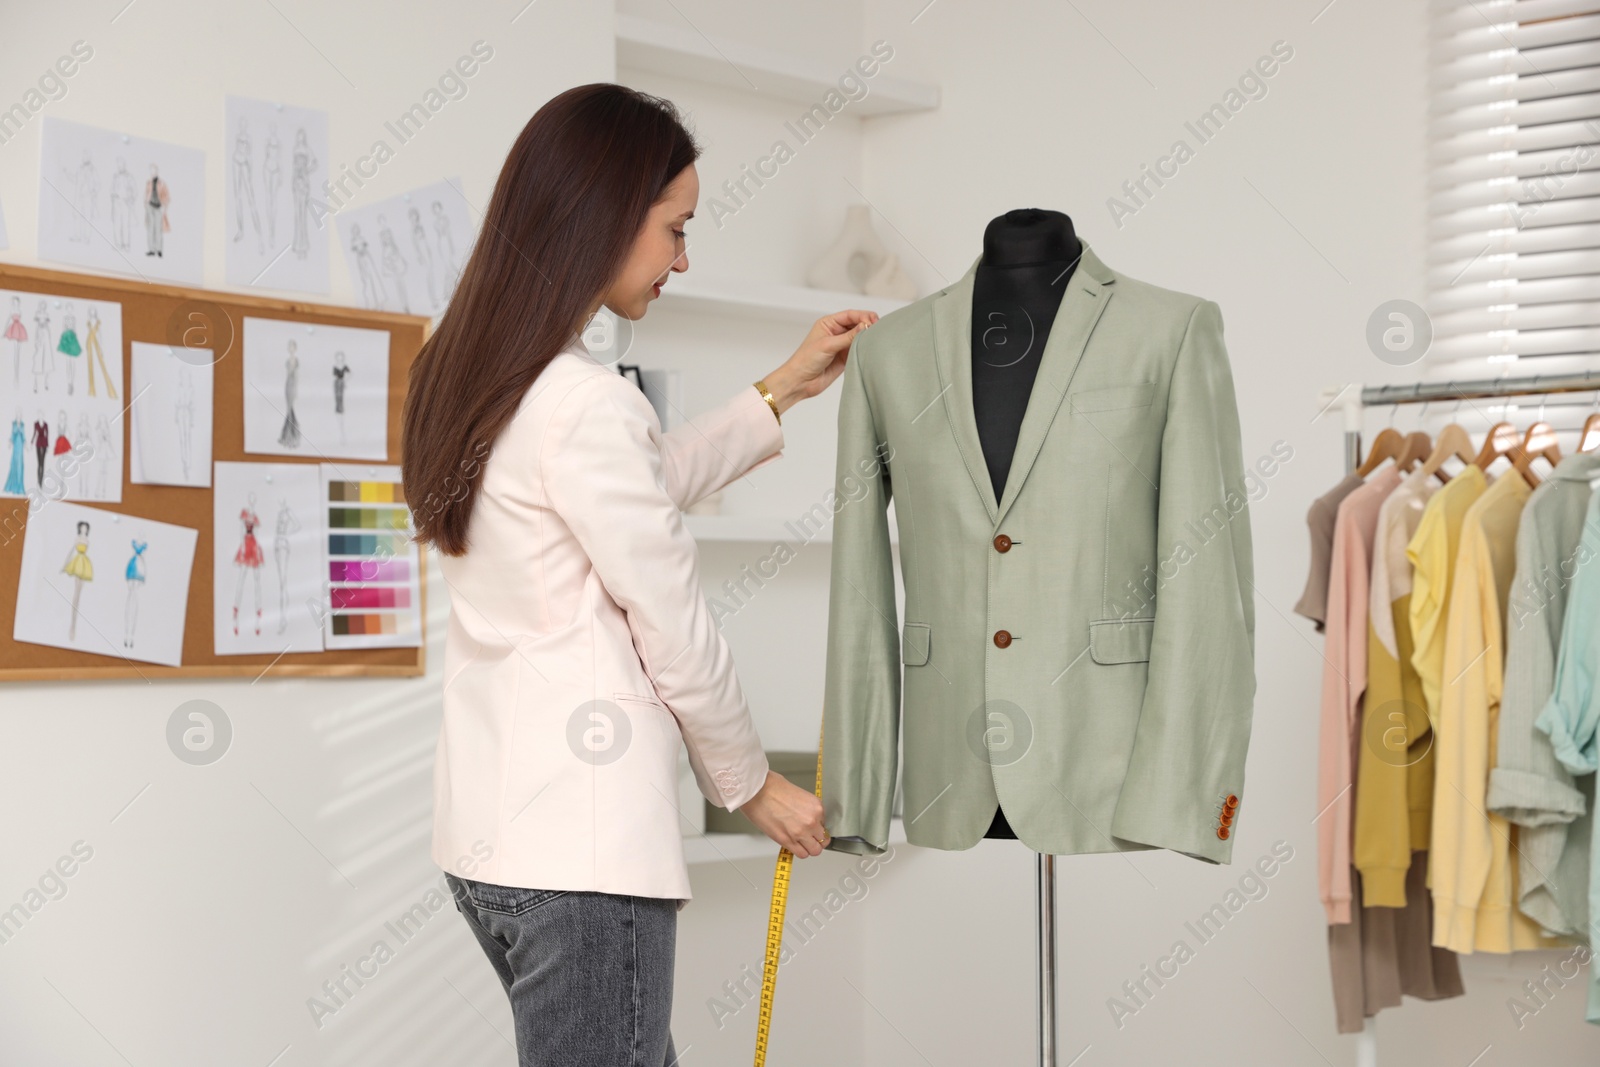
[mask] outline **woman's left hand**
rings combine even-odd
[[[771,392],[780,414],[799,400],[815,396],[825,390],[843,371],[851,344],[857,335],[879,319],[875,312],[851,309],[822,317],[815,322],[799,347],[785,363],[765,377],[764,381]]]

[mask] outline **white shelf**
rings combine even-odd
[[[618,67],[688,79],[759,96],[811,105],[820,104],[829,92],[839,92],[837,84],[845,69],[740,42],[703,35],[691,27],[671,25],[644,18],[619,14],[616,19],[616,62]],[[869,79],[861,78],[870,88],[865,98],[848,102],[844,114],[870,116],[934,110],[940,105],[940,88],[934,84],[892,77],[880,70]]]
[[[685,860],[690,866],[753,859],[763,859],[775,863],[778,853],[778,846],[766,837],[754,834],[711,833],[684,837]],[[892,819],[889,840],[890,844],[906,844],[903,820],[899,817]]]
[[[830,544],[832,537],[832,522],[808,536],[797,520],[781,516],[744,515],[698,515],[685,513],[685,525],[698,542],[712,543],[725,542],[752,542],[769,543],[781,541],[794,546],[802,543],[819,544]],[[887,511],[891,545],[899,540],[892,501]]]
[[[809,324],[824,315],[851,308],[874,311],[881,316],[905,306],[909,302],[854,293],[779,284],[717,280],[702,281],[685,274],[671,276],[663,287],[659,301],[665,308],[696,313]]]

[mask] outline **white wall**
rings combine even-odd
[[[1252,513],[1257,548],[1259,699],[1235,865],[1218,869],[1164,853],[1069,858],[1060,862],[1062,1064],[1091,1044],[1079,1064],[1353,1063],[1353,1042],[1334,1034],[1312,825],[1319,640],[1290,609],[1305,575],[1304,508],[1341,474],[1339,426],[1315,416],[1314,392],[1323,382],[1401,380],[1361,342],[1367,312],[1389,297],[1421,299],[1424,231],[1425,5],[1352,0],[1295,11],[1257,1],[1199,6],[1170,2],[980,5],[915,0],[767,7],[703,0],[625,0],[620,10],[843,63],[880,37],[894,44],[893,74],[939,82],[945,97],[939,112],[834,125],[723,228],[690,224],[695,272],[797,282],[860,187],[924,293],[958,277],[977,253],[986,221],[1015,206],[1062,208],[1112,267],[1222,304],[1250,458],[1285,440],[1295,452]],[[305,1002],[426,891],[434,874],[426,853],[445,596],[434,573],[426,680],[8,686],[0,694],[0,907],[8,906],[80,839],[94,854],[0,955],[0,1064],[512,1064],[505,997],[459,918],[446,908],[318,1030]],[[481,207],[510,140],[540,102],[565,86],[613,76],[610,3],[559,0],[493,5],[145,2],[122,11],[8,11],[0,44],[0,101],[9,102],[77,38],[96,54],[45,113],[203,147],[208,152],[210,284],[222,287],[222,95],[278,97],[331,110],[335,159],[360,156],[390,117],[479,37],[497,50],[470,89],[368,185],[372,200],[454,173]],[[1032,860],[1019,845],[989,842],[957,855],[901,849],[784,969],[771,1064],[1032,1062]],[[1383,1013],[1379,1026],[1383,1063],[1486,1063],[1592,1063],[1600,1042],[1574,986],[1517,1033],[1504,1002],[1545,957],[1465,960],[1468,998]],[[689,1067],[748,1062],[756,1009],[744,1006],[720,1028],[707,1004],[760,958],[771,864],[758,860],[694,868],[696,900],[681,916],[674,1036]],[[765,739],[773,749],[812,746],[820,709],[828,549],[812,545],[726,627]],[[663,307],[642,324],[635,354],[646,364],[685,368],[687,395],[707,402],[769,370],[795,346],[799,330],[680,322]],[[1119,1032],[1104,1004],[1280,838],[1296,855],[1257,900]],[[1215,141],[1118,229],[1103,206],[1279,38],[1296,54]],[[708,149],[699,169],[706,195],[765,146],[793,106],[744,102],[697,86],[633,78],[684,103]],[[799,513],[828,486],[831,396],[785,416],[791,456],[739,490],[748,506]],[[236,728],[229,755],[209,768],[182,765],[167,751],[163,728],[174,706],[198,696],[222,705]],[[0,195],[13,238],[7,261],[33,262],[37,132],[0,147]],[[833,854],[798,865],[791,907],[802,911],[839,886],[850,860]],[[755,544],[705,549],[708,593],[758,555]],[[334,300],[354,302],[340,263]]]

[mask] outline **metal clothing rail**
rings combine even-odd
[[[1346,473],[1354,472],[1362,462],[1361,441],[1363,412],[1368,408],[1408,404],[1551,395],[1561,393],[1595,392],[1600,404],[1600,370],[1584,372],[1421,383],[1402,385],[1363,386],[1352,384],[1323,388],[1319,402],[1323,414],[1337,405],[1344,411]],[[1376,1017],[1368,1017],[1357,1039],[1357,1067],[1377,1067]]]

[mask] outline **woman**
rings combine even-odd
[[[803,858],[818,855],[827,842],[817,798],[769,771],[727,648],[701,592],[695,546],[679,510],[779,455],[780,411],[825,389],[841,373],[851,340],[876,317],[850,310],[820,319],[788,362],[690,425],[666,434],[639,388],[590,356],[579,333],[603,304],[626,319],[640,319],[670,273],[687,270],[683,230],[698,198],[697,147],[669,103],[608,83],[570,89],[544,105],[521,132],[499,176],[481,231],[442,321],[413,364],[403,416],[404,486],[420,539],[438,548],[452,606],[445,657],[444,711],[435,769],[433,856],[511,999],[521,1064],[570,1066],[674,1063],[669,1027],[676,911],[690,895],[677,800],[677,754],[685,744],[700,790]]]

